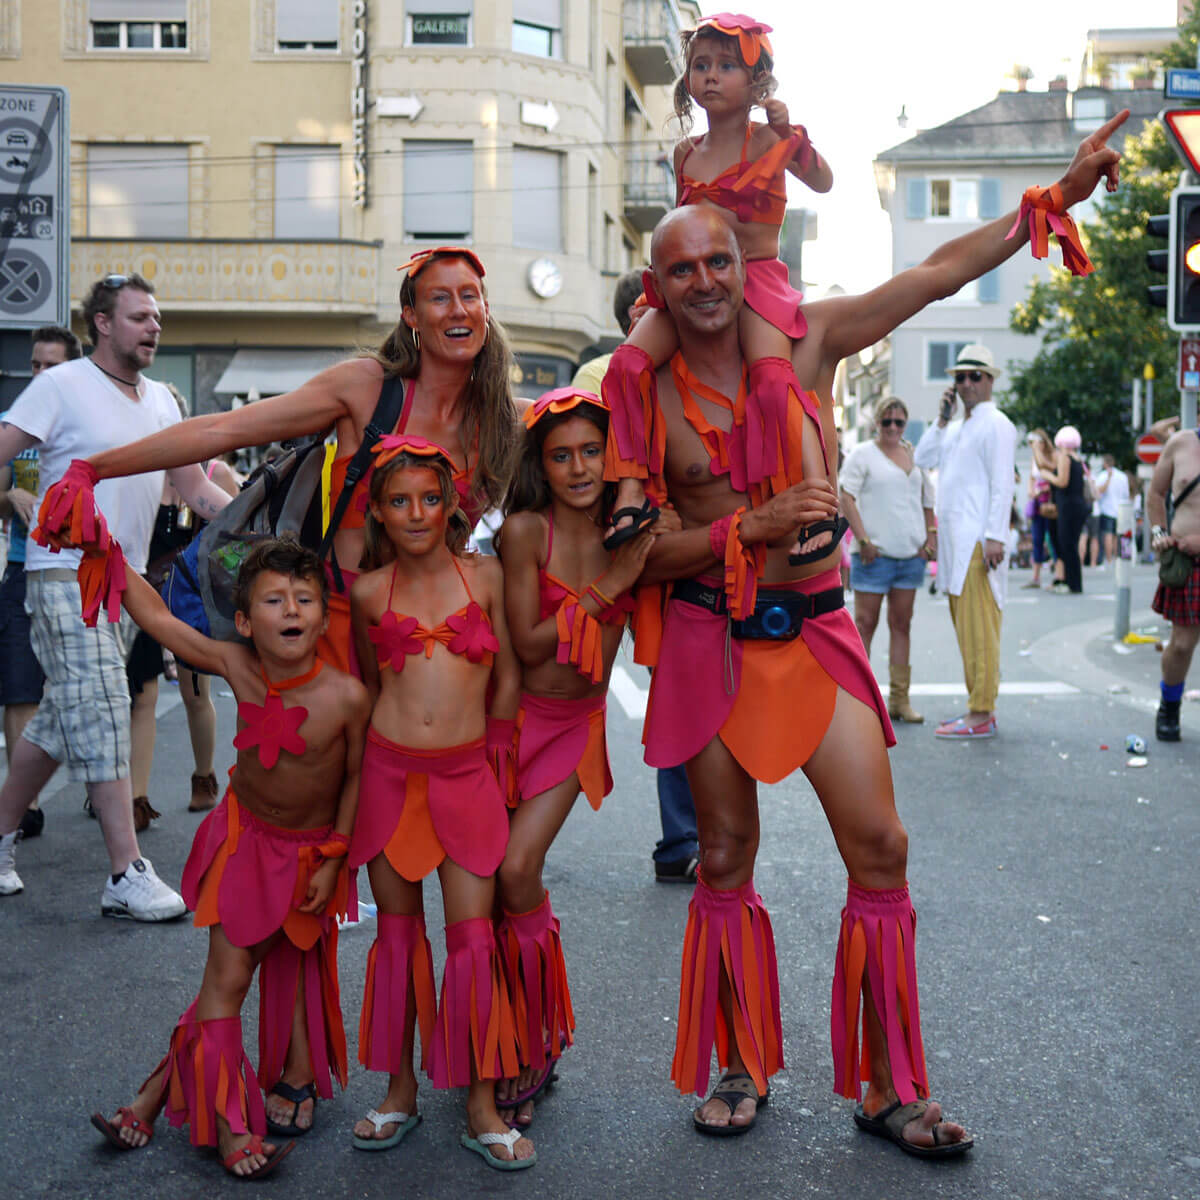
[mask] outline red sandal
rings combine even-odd
[[[116,1121],[110,1120],[99,1112],[93,1113],[90,1119],[92,1125],[105,1136],[108,1141],[119,1150],[125,1151],[145,1148],[153,1137],[153,1124],[145,1122],[138,1118],[130,1107],[122,1107],[117,1110]],[[148,1141],[141,1146],[134,1145],[120,1137],[120,1129],[130,1129],[146,1135]]]
[[[246,1174],[236,1172],[232,1169],[240,1162],[252,1156],[265,1154],[262,1136],[255,1135],[250,1142],[222,1159],[222,1164],[225,1170],[239,1180],[256,1180],[261,1179],[273,1172],[279,1164],[296,1146],[295,1141],[281,1148],[277,1148],[268,1158],[264,1165]]]

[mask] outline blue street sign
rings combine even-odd
[[[1164,97],[1170,99],[1193,99],[1200,98],[1200,68],[1192,69],[1176,69],[1167,69],[1164,90]]]

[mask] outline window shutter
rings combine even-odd
[[[997,303],[999,299],[999,269],[993,269],[982,276],[978,281],[978,299],[980,303]]]
[[[558,152],[516,147],[513,151],[514,186],[520,194],[520,202],[513,205],[513,245],[556,251],[562,251],[562,155]]]
[[[513,21],[557,30],[562,28],[562,0],[513,0]]]
[[[430,141],[408,140],[404,148],[404,230],[407,238],[466,238],[472,235],[474,178],[473,143],[468,141]]]
[[[406,10],[408,15],[472,15],[473,0],[406,0]]]
[[[997,218],[1001,215],[1000,180],[992,178],[985,178],[980,181],[979,206],[979,215],[982,220],[992,220]]]
[[[292,43],[338,43],[340,35],[340,12],[337,0],[279,0],[276,15],[276,36],[278,41]]]
[[[187,21],[187,0],[89,0],[88,13],[90,21]]]
[[[924,219],[927,215],[927,181],[923,178],[914,178],[906,181],[906,216],[910,219]]]

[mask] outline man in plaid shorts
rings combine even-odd
[[[1187,674],[1200,633],[1200,487],[1195,484],[1200,475],[1200,429],[1186,429],[1171,435],[1154,469],[1147,504],[1147,514],[1151,524],[1151,544],[1156,553],[1173,546],[1192,557],[1192,571],[1182,586],[1170,587],[1160,583],[1152,603],[1153,609],[1171,622],[1171,634],[1162,654],[1161,700],[1156,718],[1156,738],[1161,741],[1179,741],[1181,701]],[[1168,525],[1166,504],[1168,495],[1173,498],[1173,512]]]
[[[34,650],[46,676],[42,700],[12,750],[8,775],[0,792],[0,896],[18,894],[24,887],[15,867],[15,845],[22,814],[62,762],[73,779],[84,780],[91,805],[100,822],[111,864],[101,900],[102,915],[149,921],[171,920],[187,911],[182,898],[158,878],[150,862],[141,855],[134,829],[130,775],[130,700],[123,663],[135,630],[124,612],[120,625],[101,620],[94,629],[83,625],[76,570],[79,551],[50,552],[30,539],[26,551],[26,598]],[[42,371],[0,420],[0,463],[36,444],[40,453],[39,503],[49,485],[59,480],[71,461],[152,433],[180,419],[177,405],[164,385],[140,376],[155,358],[161,325],[152,285],[138,275],[110,275],[94,284],[82,305],[95,354]],[[133,569],[142,574],[163,486],[163,471],[98,484],[95,500]],[[220,510],[230,497],[206,478],[202,467],[192,465],[170,470],[171,481],[194,511],[207,519]]]

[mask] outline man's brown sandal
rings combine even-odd
[[[693,1111],[693,1122],[696,1129],[706,1135],[720,1137],[739,1136],[749,1131],[756,1124],[758,1110],[766,1106],[769,1101],[769,1092],[760,1096],[757,1091],[757,1086],[749,1075],[744,1073],[726,1073],[718,1082],[705,1104],[718,1099],[730,1109],[730,1123],[723,1125],[708,1124],[699,1117],[700,1107]],[[732,1124],[732,1118],[739,1105],[746,1099],[753,1099],[757,1105],[754,1117],[744,1124]]]
[[[969,1134],[954,1142],[939,1142],[939,1126],[945,1122],[938,1122],[930,1130],[934,1145],[930,1146],[919,1145],[904,1138],[903,1131],[910,1122],[920,1118],[928,1108],[929,1100],[917,1100],[904,1105],[898,1100],[872,1117],[868,1117],[859,1104],[854,1113],[855,1124],[866,1133],[889,1140],[909,1155],[929,1159],[942,1159],[956,1157],[965,1153],[974,1145],[973,1139]]]

